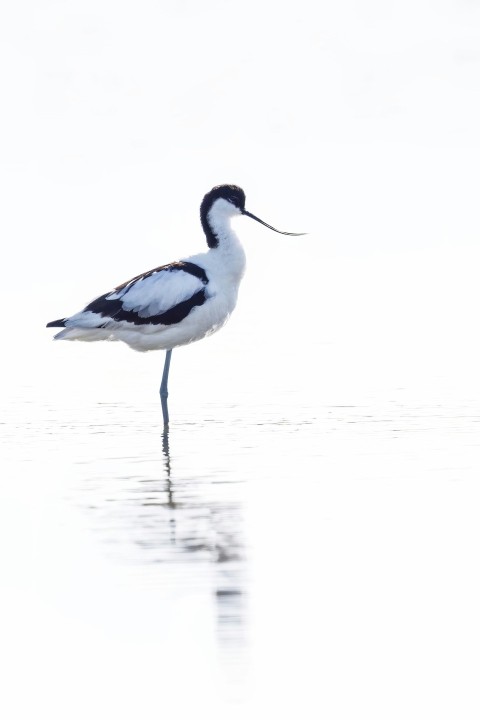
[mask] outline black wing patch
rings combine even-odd
[[[160,266],[132,278],[118,286],[106,295],[125,289],[140,280],[145,279],[159,272],[166,271],[170,272],[181,271],[186,272],[198,278],[205,286],[209,282],[208,277],[204,269],[193,263],[186,261],[178,261],[166,265]]]
[[[142,317],[135,311],[129,310],[125,310],[121,299],[108,300],[104,295],[91,303],[85,308],[84,312],[90,311],[117,322],[125,321],[136,325],[172,325],[180,322],[187,317],[194,307],[203,305],[206,299],[206,295],[205,290],[201,290],[188,299],[179,303],[168,310],[160,314],[147,317]],[[97,327],[108,327],[108,320],[107,322]]]
[[[63,318],[61,319],[60,319],[47,323],[46,327],[65,327],[65,322],[67,318]]]
[[[172,325],[180,322],[187,317],[194,307],[203,305],[207,298],[205,288],[200,290],[187,299],[182,301],[160,314],[148,316],[141,316],[134,310],[125,309],[122,298],[108,298],[113,294],[133,286],[136,282],[149,277],[159,272],[175,272],[182,271],[197,277],[205,287],[208,283],[208,277],[204,269],[188,261],[181,261],[162,266],[137,276],[120,285],[113,290],[97,298],[84,308],[84,312],[90,311],[108,319],[101,327],[107,327],[110,320],[118,322],[127,322],[136,325]]]

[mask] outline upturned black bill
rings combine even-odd
[[[251,218],[270,229],[278,233],[290,236],[299,236],[307,234],[305,233],[298,233],[286,232],[278,230],[272,226],[268,224],[253,214],[246,210],[243,210],[243,214]]]

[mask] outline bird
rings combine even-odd
[[[298,236],[306,234],[280,231],[265,222],[245,208],[246,196],[241,188],[231,183],[214,186],[204,197],[200,206],[200,220],[206,239],[208,250],[147,271],[132,278],[93,300],[81,311],[71,316],[49,322],[46,327],[63,328],[54,336],[55,340],[98,341],[102,340],[121,341],[136,351],[166,350],[165,359],[160,390],[164,427],[168,427],[169,421],[168,403],[168,381],[172,350],[202,339],[221,329],[225,325],[236,306],[239,288],[246,266],[246,255],[238,237],[230,225],[235,216],[246,216],[283,235]]]

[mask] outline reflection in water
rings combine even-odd
[[[171,511],[170,524],[171,528],[170,543],[182,552],[193,553],[206,551],[215,565],[215,593],[217,612],[217,628],[220,641],[227,646],[235,645],[244,639],[245,621],[245,595],[243,577],[243,557],[244,551],[241,530],[241,506],[237,503],[205,503],[201,501],[186,503],[176,502],[169,442],[169,430],[167,426],[162,433],[162,450],[164,463],[166,490],[166,498],[165,503]],[[183,533],[183,522],[191,510],[196,520],[195,527],[190,524],[187,531]]]
[[[169,429],[162,432],[162,472],[159,472],[158,460],[154,463],[143,465],[139,457],[138,468],[145,468],[144,473],[122,477],[109,471],[86,482],[90,508],[97,516],[97,527],[104,541],[108,542],[115,555],[137,562],[162,565],[166,572],[180,572],[182,586],[197,582],[204,587],[206,581],[213,594],[217,620],[218,636],[223,647],[229,648],[243,643],[245,631],[245,552],[242,528],[243,524],[242,500],[238,496],[238,483],[218,478],[213,471],[211,477],[194,477],[174,471],[175,460],[171,458]],[[127,465],[132,470],[132,462]]]

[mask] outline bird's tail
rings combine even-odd
[[[89,324],[78,325],[79,320],[77,317],[77,324],[73,318],[63,318],[48,323],[46,327],[63,328],[60,332],[54,335],[54,340],[78,340],[87,341],[110,340],[117,339],[112,336],[112,332],[96,325],[87,325]],[[83,315],[81,312],[79,315]],[[96,321],[98,322],[98,317]]]

